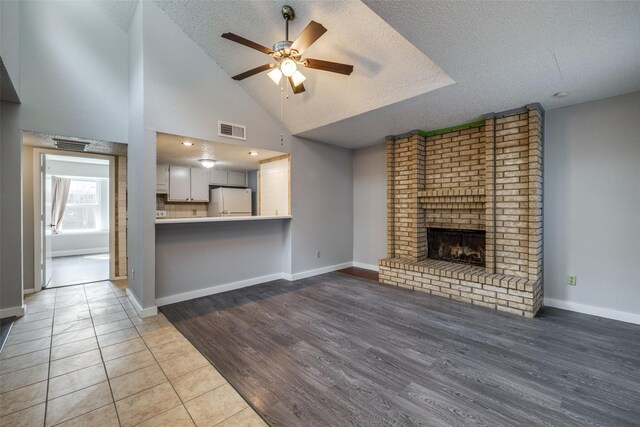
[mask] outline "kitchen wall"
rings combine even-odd
[[[385,143],[353,151],[353,218],[354,223],[353,242],[353,261],[358,266],[374,270],[378,270],[378,260],[387,256],[386,211],[387,207],[386,202],[386,145]]]
[[[219,292],[232,289],[238,286],[257,283],[278,278],[282,272],[283,246],[283,220],[278,220],[218,223],[184,224],[167,224],[156,226],[156,275],[157,279],[156,292],[157,304],[161,305],[202,296],[214,292]]]
[[[187,203],[171,202],[167,202],[167,194],[156,194],[156,210],[162,210],[166,211],[166,218],[182,218],[203,217],[207,217],[208,203],[203,203],[191,202]]]
[[[319,143],[295,137],[291,153],[291,202],[292,216],[290,233],[291,245],[291,272],[294,278],[303,276],[326,269],[330,270],[341,267],[346,263],[351,263],[353,255],[353,190],[351,150],[331,145]],[[320,258],[316,257],[316,251],[320,251]]]
[[[640,323],[640,280],[638,274],[638,262],[640,258],[640,149],[640,92],[629,94],[550,111],[546,113],[544,201],[544,284],[545,304],[567,309]],[[577,275],[577,286],[567,286],[567,275]]]
[[[139,6],[143,10],[144,94],[144,126],[150,132],[163,132],[211,140],[219,140],[215,124],[217,119],[247,125],[249,139],[245,142],[230,140],[226,142],[291,153],[291,199],[293,219],[281,225],[263,221],[237,228],[229,224],[209,225],[217,232],[203,233],[208,240],[207,259],[220,258],[224,263],[199,263],[199,270],[193,277],[209,277],[208,282],[181,278],[182,283],[177,283],[175,275],[165,274],[165,254],[173,253],[171,264],[189,263],[191,257],[203,259],[181,242],[180,251],[175,251],[174,234],[171,230],[158,228],[156,239],[155,281],[144,278],[144,298],[157,287],[159,297],[166,299],[171,292],[183,292],[205,286],[217,286],[225,281],[241,281],[270,276],[276,271],[294,274],[351,262],[352,256],[352,206],[351,155],[350,150],[304,140],[285,134],[284,143],[280,142],[281,128],[277,119],[271,116],[169,19],[166,14],[151,2],[141,2]],[[155,167],[144,185],[149,193],[154,194],[155,182]],[[155,216],[155,202],[143,208]],[[144,154],[155,158],[155,148],[149,148]],[[234,272],[233,277],[221,272],[221,268]],[[321,250],[321,258],[315,258],[316,249]],[[227,233],[223,227],[233,227]],[[276,240],[281,250],[275,250]]]
[[[260,205],[259,209],[260,215],[274,216],[283,215],[290,215],[290,161],[289,156],[275,160],[271,159],[260,163],[259,176],[260,188],[259,201]]]

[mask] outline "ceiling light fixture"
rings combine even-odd
[[[556,98],[565,98],[569,96],[568,92],[564,91],[560,91],[552,95]]]
[[[202,165],[203,167],[207,168],[211,168],[215,165],[216,161],[212,159],[199,159],[199,161]]]
[[[273,70],[266,74],[274,81],[274,82],[277,86],[279,84],[283,74],[280,70],[279,68],[274,68]]]
[[[298,86],[303,83],[306,79],[306,78],[301,72],[296,70],[294,74],[291,76],[294,86]]]
[[[283,75],[287,77],[293,93],[297,94],[305,92],[305,88],[302,82],[307,78],[298,71],[298,67],[304,67],[346,75],[350,75],[354,69],[352,65],[302,57],[304,51],[314,43],[327,31],[325,27],[315,21],[311,21],[294,41],[289,41],[289,22],[295,18],[295,12],[291,6],[286,5],[282,7],[282,15],[285,20],[285,40],[275,43],[271,49],[230,32],[222,34],[223,38],[259,51],[272,57],[275,62],[265,64],[232,77],[235,80],[242,80],[267,70],[270,78],[279,86]]]
[[[257,156],[258,154],[257,152],[253,151],[252,151],[248,153],[252,156]]]
[[[184,141],[183,140],[182,145],[187,146],[193,146],[193,143],[189,141]]]
[[[297,68],[296,63],[291,59],[287,58],[281,62],[280,67],[281,72],[287,77],[292,77],[297,70]]]

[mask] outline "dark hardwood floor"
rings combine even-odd
[[[423,294],[389,287],[338,272],[292,282],[278,281],[162,307],[162,311],[272,426],[480,425],[640,425],[640,326],[554,309],[544,309],[536,319],[527,319]]]
[[[336,271],[347,274],[371,280],[378,281],[379,277],[379,272],[356,267],[350,267]]]

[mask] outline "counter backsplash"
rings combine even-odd
[[[185,218],[206,217],[208,204],[204,203],[190,202],[191,203],[171,202],[167,202],[165,194],[157,194],[156,199],[156,210],[162,210],[166,211],[166,218]]]

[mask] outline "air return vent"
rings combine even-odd
[[[246,140],[246,126],[239,125],[220,121],[218,123],[218,132],[219,136],[222,136],[235,139]]]
[[[62,139],[54,138],[55,145],[59,149],[70,151],[85,151],[87,146],[89,145],[89,142]]]

